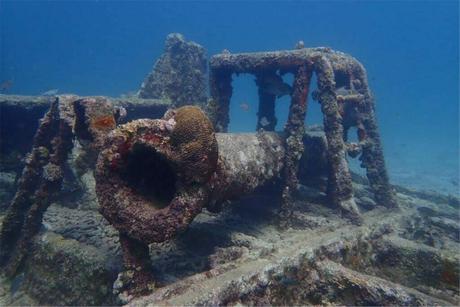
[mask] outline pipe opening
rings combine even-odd
[[[167,206],[172,200],[176,192],[176,186],[177,178],[175,173],[168,160],[162,155],[153,149],[143,144],[134,144],[131,151],[126,157],[124,170],[121,175],[123,179],[137,194],[143,197],[151,203],[154,207],[159,209]]]

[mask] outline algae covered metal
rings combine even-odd
[[[351,56],[326,48],[304,48],[302,43],[297,45],[298,49],[270,52],[232,54],[227,51],[221,54],[213,56],[210,61],[210,86],[212,99],[210,107],[217,131],[226,131],[229,121],[229,105],[232,94],[232,74],[253,73],[259,81],[264,74],[273,75],[275,71],[282,75],[289,72],[295,74],[288,121],[285,127],[287,142],[286,168],[284,177],[285,183],[283,208],[281,214],[289,217],[290,195],[296,187],[298,166],[298,161],[302,153],[302,146],[299,146],[304,130],[304,124],[307,108],[307,99],[311,76],[314,71],[317,77],[318,88],[314,95],[320,103],[324,118],[324,129],[328,143],[329,178],[328,185],[328,194],[332,202],[341,209],[344,215],[359,223],[359,211],[353,198],[350,173],[346,159],[347,149],[353,147],[362,153],[363,165],[366,169],[369,180],[379,204],[391,208],[397,206],[387,175],[374,110],[374,103],[368,86],[366,72],[361,64]],[[261,82],[255,82],[259,87],[259,115],[258,123],[269,118],[269,122],[275,122],[273,96],[267,96],[261,87]],[[351,126],[358,128],[359,144],[347,145],[344,137]],[[269,123],[264,129],[273,129],[274,125]]]

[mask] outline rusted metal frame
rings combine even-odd
[[[361,221],[358,208],[354,200],[351,181],[351,177],[345,155],[346,149],[343,138],[343,132],[342,119],[340,114],[335,91],[335,76],[330,62],[325,56],[325,54],[335,55],[340,53],[334,52],[327,48],[319,48],[309,49],[305,48],[297,50],[255,53],[225,54],[214,56],[210,61],[212,69],[217,70],[222,69],[236,73],[253,73],[272,67],[283,70],[291,71],[297,67],[309,62],[313,62],[315,71],[318,76],[318,80],[319,98],[324,116],[324,125],[329,147],[329,162],[330,166],[328,194],[331,200],[342,212],[346,216],[357,222]],[[217,110],[223,110],[228,109],[228,105],[224,104],[222,108],[218,105],[222,102],[217,98]],[[214,93],[212,97],[219,97],[218,93]]]
[[[115,127],[114,110],[112,104],[104,97],[78,99],[77,96],[67,95],[56,97],[52,103],[49,110],[41,121],[34,139],[34,143],[30,157],[27,161],[15,196],[8,210],[0,231],[0,266],[4,268],[7,275],[12,276],[17,272],[21,264],[29,252],[32,238],[39,232],[44,214],[54,197],[60,190],[63,178],[65,164],[73,145],[75,122],[86,122],[87,125],[81,128],[77,136],[88,136],[90,140],[85,146],[96,154],[106,133]],[[74,107],[83,105],[83,111],[77,115]]]
[[[231,98],[233,90],[232,85],[232,71],[227,69],[218,69],[211,66],[210,77],[210,90],[212,99],[209,105],[209,113],[213,122],[215,127],[214,127],[217,132],[227,132],[229,121],[229,111]]]
[[[115,289],[120,294],[126,291],[129,296],[139,296],[146,295],[154,289],[155,283],[152,271],[152,265],[149,252],[149,245],[131,238],[121,232],[119,235],[120,245],[122,250],[123,258],[124,271],[118,275],[118,280],[119,288]]]
[[[365,132],[365,139],[362,146],[362,153],[361,157],[362,163],[366,170],[369,183],[374,193],[375,200],[379,204],[389,208],[393,208],[398,207],[394,191],[389,183],[389,179],[386,167],[377,123],[375,113],[375,103],[368,85],[367,75],[365,70],[361,63],[356,60],[352,74],[352,80],[359,80],[360,82],[356,82],[355,89],[364,96],[364,102],[358,105],[358,109],[360,114],[360,123]]]
[[[333,52],[330,48],[322,47],[317,48],[305,48],[293,50],[289,50],[266,52],[242,53],[235,54],[225,53],[213,56],[210,60],[211,69],[232,71],[234,73],[253,73],[271,67],[276,67],[277,69],[291,71],[297,67],[304,64],[311,59],[314,54],[323,53],[328,53]]]
[[[361,219],[359,211],[354,199],[351,176],[346,158],[346,147],[343,138],[343,128],[342,121],[335,91],[335,78],[333,68],[330,61],[323,54],[319,54],[315,56],[314,65],[314,69],[317,76],[318,88],[318,96],[324,118],[324,129],[328,143],[328,158],[329,164],[328,187],[328,195],[333,203],[340,209],[342,214],[355,222],[360,223]]]
[[[307,109],[307,100],[312,73],[312,63],[308,62],[298,67],[295,75],[293,86],[293,90],[288,118],[284,131],[286,135],[286,151],[284,167],[284,187],[282,193],[282,200],[280,213],[281,219],[281,226],[288,226],[290,218],[292,214],[292,193],[297,190],[298,182],[299,161],[304,151],[303,139],[305,131],[305,121]]]
[[[231,74],[248,73],[260,76],[263,72],[273,68],[283,71],[295,71],[297,67],[306,63],[311,59],[311,55],[317,52],[329,52],[330,48],[302,48],[304,49],[268,52],[245,53],[233,54],[225,53],[213,56],[210,60],[210,89],[212,100],[210,114],[215,125],[216,132],[226,132],[229,121],[229,107],[231,95]],[[266,111],[260,112],[257,129],[259,127],[260,121],[266,112],[270,117],[269,105]],[[269,100],[267,96],[267,99],[261,97],[260,99],[273,101],[273,96]],[[261,94],[259,87],[259,97],[265,96]],[[260,104],[258,108],[262,108]]]
[[[50,109],[42,121],[35,137],[33,150],[23,172],[18,190],[8,210],[0,231],[0,265],[5,268],[6,275],[12,276],[16,273],[27,253],[32,239],[40,229],[43,215],[48,207],[53,196],[59,191],[63,177],[63,165],[72,146],[72,125],[74,115],[71,106],[70,97],[56,98],[53,102]]]
[[[49,148],[51,143],[51,137],[57,129],[56,124],[52,119],[57,110],[57,102],[53,102],[50,109],[42,120],[34,140],[34,146],[29,158],[26,160],[26,164],[19,182],[19,186],[15,196],[4,218],[0,232],[0,266],[5,266],[10,258],[20,237],[20,232],[24,224],[26,218],[26,214],[33,203],[34,192],[38,187],[40,183],[41,169],[44,165],[46,161],[42,161],[42,156],[45,154],[41,148]]]
[[[394,191],[390,184],[384,158],[375,112],[375,103],[369,87],[366,70],[360,62],[352,56],[339,52],[335,52],[325,55],[330,59],[335,71],[339,71],[343,74],[348,76],[350,89],[352,89],[354,94],[347,96],[350,98],[357,96],[355,101],[344,101],[345,104],[349,103],[353,103],[353,108],[357,111],[353,119],[345,118],[346,124],[345,130],[352,126],[357,127],[359,143],[349,145],[353,150],[349,152],[356,156],[361,154],[362,165],[366,170],[369,183],[374,193],[375,200],[379,204],[389,208],[398,207]]]

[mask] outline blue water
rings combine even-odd
[[[459,160],[459,7],[458,1],[364,1],[242,2],[142,2],[82,1],[78,2],[6,1],[0,2],[0,81],[12,79],[14,83],[9,93],[33,95],[52,89],[84,95],[97,94],[115,96],[138,89],[144,77],[150,70],[156,58],[161,54],[165,37],[169,32],[179,32],[206,47],[210,56],[225,48],[233,52],[290,49],[299,40],[303,40],[307,47],[326,46],[352,54],[364,64],[368,71],[370,84],[377,101],[377,114],[383,139],[387,162],[393,182],[450,193],[458,194]],[[252,78],[243,76],[234,82],[235,88],[231,112],[231,131],[254,131],[257,96]],[[321,123],[321,117],[317,103],[311,102],[307,123]],[[288,102],[286,98],[279,102],[277,109],[281,119],[285,118]],[[250,104],[249,112],[244,112],[238,107],[243,102]]]

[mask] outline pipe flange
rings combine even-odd
[[[166,113],[162,119],[151,120],[147,119],[136,120],[121,126],[110,133],[99,156],[95,173],[97,194],[102,215],[120,232],[145,243],[162,242],[171,238],[179,231],[186,229],[197,214],[201,212],[209,197],[209,193],[205,186],[216,169],[218,153],[216,140],[212,124],[204,113],[197,107],[186,106]]]

